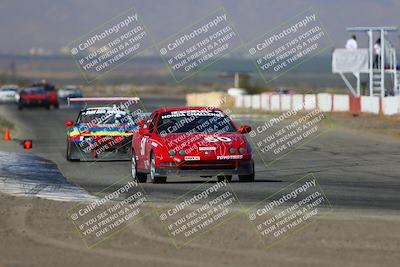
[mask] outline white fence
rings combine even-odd
[[[307,94],[303,95],[299,94],[289,94],[291,95],[268,93],[263,94],[236,96],[235,99],[235,107],[242,108],[247,108],[272,112],[281,112],[293,109],[306,110],[311,110],[317,108],[324,112],[361,112],[390,115],[400,114],[400,96],[391,96],[382,98],[377,96],[366,96],[356,97],[347,95],[323,93],[317,94]]]

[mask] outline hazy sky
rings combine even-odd
[[[107,0],[0,0],[0,52],[6,53],[25,52],[32,47],[40,47],[50,50],[57,50],[73,40],[87,33],[130,7],[134,7],[157,43],[185,27],[200,19],[219,7],[224,6],[243,40],[248,40],[259,37],[299,13],[311,7],[315,9],[327,31],[334,41],[335,46],[343,46],[349,35],[344,28],[351,26],[395,26],[400,27],[400,0],[356,0],[352,1],[338,0],[241,0],[197,0]],[[399,41],[399,33],[391,34],[391,39],[398,47]],[[360,34],[360,45],[365,47],[364,36]]]

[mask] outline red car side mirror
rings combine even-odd
[[[146,128],[140,128],[138,131],[139,134],[141,135],[150,136],[150,133],[148,129]]]
[[[68,128],[69,127],[73,126],[73,121],[66,121],[65,124]]]
[[[251,132],[252,128],[250,126],[246,125],[242,125],[242,127],[241,125],[238,131],[243,134],[245,134]]]
[[[139,120],[138,122],[137,120],[137,124],[139,127],[143,127],[145,123],[145,121],[143,120]]]

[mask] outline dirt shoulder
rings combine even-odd
[[[127,266],[204,266],[267,266],[349,266],[397,266],[400,261],[399,251],[400,247],[400,215],[382,215],[374,213],[341,212],[337,211],[317,220],[295,234],[267,249],[259,243],[259,237],[243,212],[236,210],[235,217],[181,248],[176,248],[157,218],[155,213],[151,213],[142,220],[93,248],[87,248],[81,240],[72,223],[66,216],[65,211],[77,204],[72,202],[59,202],[34,198],[14,197],[0,194],[0,223],[1,231],[0,254],[0,266]]]
[[[3,139],[4,135],[5,132],[7,128],[12,129],[14,129],[14,124],[5,118],[4,116],[0,115],[0,129],[1,139]]]
[[[347,130],[359,131],[365,134],[366,132],[376,134],[397,138],[400,138],[400,115],[389,116],[361,113],[333,112],[335,113],[324,113],[326,119],[322,121],[324,127],[339,128]],[[246,109],[232,109],[232,114],[243,115],[251,114],[252,118],[260,119],[264,118],[265,120],[275,118],[283,113],[272,113]],[[295,116],[290,116],[293,120],[307,113],[299,113]]]
[[[397,138],[400,138],[400,116],[387,116],[381,115],[367,114],[359,113],[361,114],[341,113],[332,113],[332,115],[328,113],[327,116],[330,121],[337,127],[349,129],[356,130],[364,132],[366,131],[372,133],[384,135]]]

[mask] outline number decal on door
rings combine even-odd
[[[222,136],[220,137],[216,136],[218,137],[212,136],[208,136],[204,138],[205,141],[213,143],[216,142],[230,142],[232,141],[231,138],[227,137],[222,137]]]
[[[145,149],[147,138],[148,137],[143,137],[141,141],[140,150],[141,157],[142,156],[146,155],[145,154]]]

